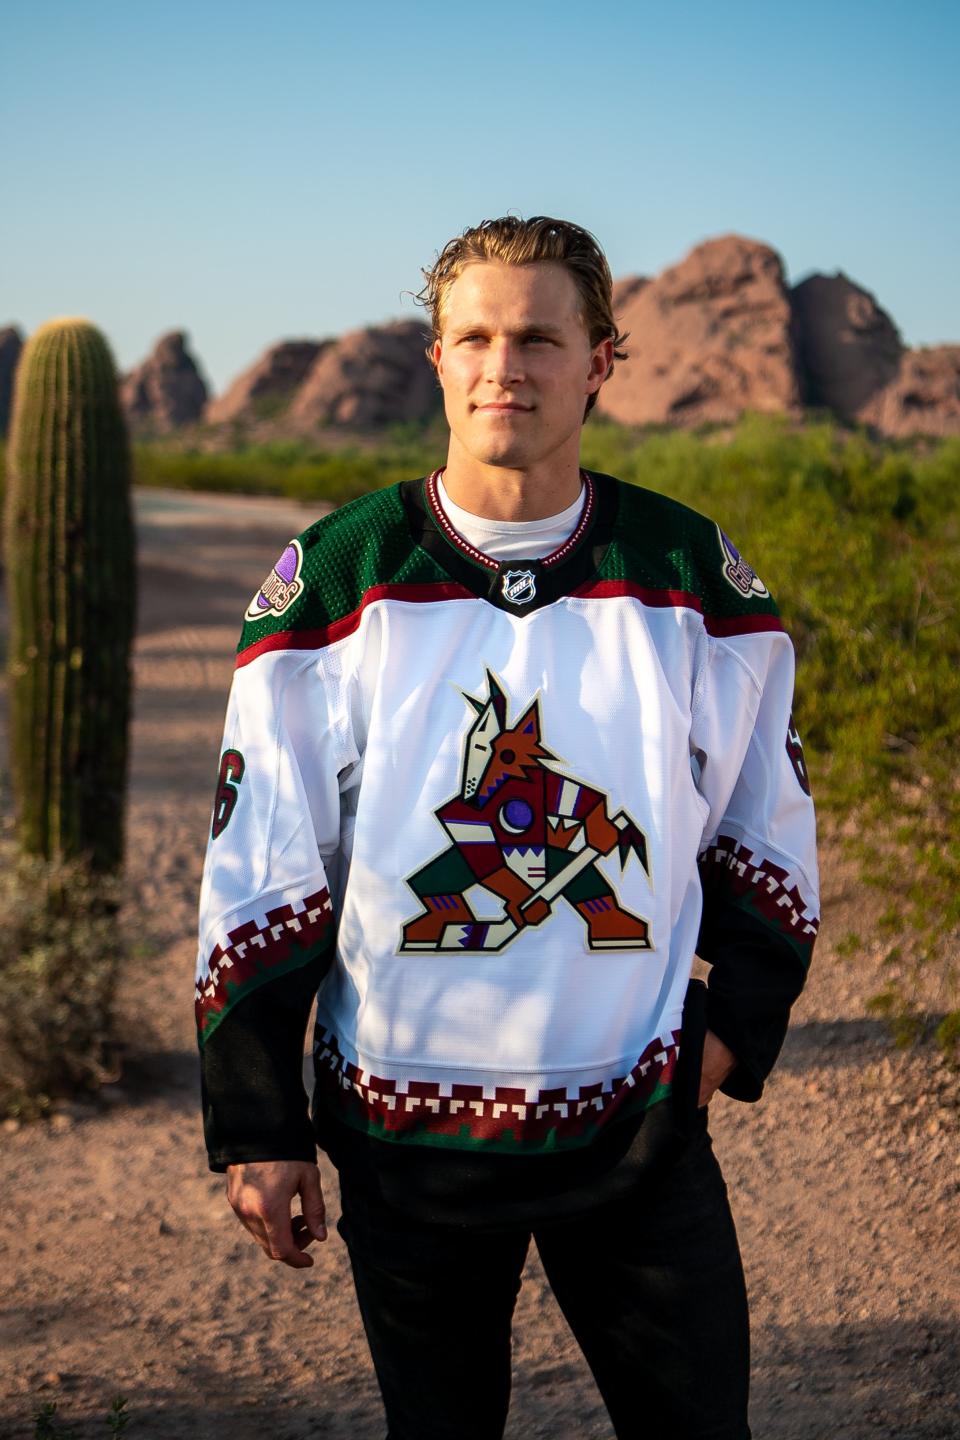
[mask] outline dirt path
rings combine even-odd
[[[33,1436],[31,1418],[44,1401],[57,1400],[61,1418],[77,1438],[103,1435],[105,1410],[118,1389],[129,1397],[130,1437],[251,1440],[266,1430],[274,1440],[383,1440],[382,1415],[339,1237],[318,1249],[315,1268],[299,1273],[267,1262],[224,1203],[222,1178],[207,1172],[200,1128],[192,1001],[195,905],[231,660],[243,607],[284,542],[313,516],[293,503],[148,493],[138,496],[141,590],[129,842],[131,898],[144,938],[123,991],[123,1011],[133,1056],[119,1085],[109,1086],[99,1107],[69,1107],[47,1124],[0,1133],[4,1202],[0,1250],[7,1287],[0,1324],[0,1436]],[[929,1055],[897,1055],[863,1005],[876,980],[877,954],[840,959],[833,945],[866,900],[844,886],[845,866],[827,849],[825,924],[810,983],[763,1103],[750,1108],[721,1098],[711,1107],[711,1125],[737,1217],[752,1303],[754,1358],[752,1422],[756,1440],[888,1437],[942,1440],[960,1435],[960,1283],[958,1279],[960,1192],[955,1081]],[[531,1256],[516,1323],[514,1399],[507,1436],[610,1440],[611,1432],[590,1376]],[[329,1209],[338,1214],[335,1173],[323,1166]]]

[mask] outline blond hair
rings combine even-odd
[[[517,266],[546,261],[561,263],[568,270],[577,288],[582,316],[592,348],[607,338],[614,341],[614,359],[625,360],[628,354],[623,347],[629,335],[618,331],[612,308],[612,277],[608,262],[595,236],[575,223],[539,215],[526,220],[508,215],[466,229],[442,248],[431,268],[422,270],[426,283],[414,299],[428,310],[434,342],[441,335],[447,291],[469,263],[494,262]],[[584,417],[590,413],[599,392],[588,396]],[[432,346],[426,353],[433,364]],[[611,362],[606,379],[615,369]]]

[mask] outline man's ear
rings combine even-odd
[[[442,381],[442,343],[439,338],[434,340],[431,350],[431,355],[432,361],[438,380]]]
[[[612,337],[607,337],[592,352],[586,393],[591,394],[598,392],[607,377],[614,360],[614,341]]]

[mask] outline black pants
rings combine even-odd
[[[532,1227],[539,1254],[555,1296],[591,1368],[619,1440],[669,1434],[672,1440],[750,1440],[747,1418],[749,1330],[743,1270],[725,1186],[705,1124],[692,1137],[674,1164],[634,1196],[599,1208],[591,1218]],[[338,1227],[349,1248],[360,1308],[385,1405],[390,1440],[500,1440],[509,1402],[511,1320],[531,1233],[529,1229],[493,1232],[478,1226],[429,1226],[405,1218],[357,1188],[341,1173],[342,1217]]]

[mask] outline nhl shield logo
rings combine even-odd
[[[502,576],[502,593],[505,599],[516,605],[523,605],[532,601],[536,594],[535,574],[530,570],[506,570]]]

